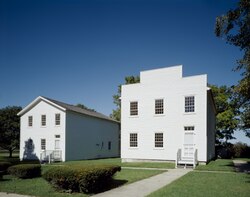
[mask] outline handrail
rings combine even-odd
[[[198,154],[198,150],[196,148],[194,152],[193,164],[193,168],[195,168],[198,160],[197,156]]]
[[[178,165],[178,163],[181,159],[181,149],[178,149],[177,154],[175,166],[176,169]]]
[[[62,151],[60,150],[45,150],[41,152],[40,155],[40,161],[44,161],[44,160],[49,162],[50,163],[52,162],[50,161],[61,160],[62,160]]]

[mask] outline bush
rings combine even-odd
[[[89,167],[83,166],[61,166],[63,167],[59,167],[53,168],[44,173],[43,178],[55,186],[65,190],[69,190],[73,192],[94,193],[101,191],[103,191],[111,181],[113,176],[116,172],[121,170],[121,166],[87,166]]]
[[[8,170],[9,174],[10,174],[19,178],[25,179],[28,178],[40,177],[41,175],[41,165],[39,164],[19,164],[9,167]]]
[[[11,165],[11,163],[9,162],[0,162],[0,171],[6,171]]]
[[[234,157],[239,158],[250,157],[250,147],[247,146],[249,145],[239,142],[235,144],[234,144],[232,148],[233,153]]]

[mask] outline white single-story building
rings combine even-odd
[[[21,117],[20,142],[20,160],[29,159],[38,159],[42,161],[46,160],[53,161],[57,160],[62,161],[86,159],[104,158],[113,157],[118,157],[120,153],[119,146],[120,123],[100,113],[93,111],[84,109],[71,105],[44,97],[39,96],[21,111],[17,114]]]
[[[216,111],[211,90],[207,85],[207,75],[202,75],[183,77],[182,72],[182,66],[167,67],[159,69],[144,71],[140,72],[140,83],[124,85],[122,85],[121,96],[121,157],[123,162],[136,161],[175,161],[177,165],[182,164],[191,164],[195,166],[198,162],[206,163],[215,156],[215,119]]]

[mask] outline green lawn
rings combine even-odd
[[[216,171],[231,171],[231,172],[235,171],[234,168],[233,160],[229,159],[218,159],[214,161],[211,161],[209,164],[205,165],[201,165],[197,166],[195,170],[199,170]]]
[[[9,175],[5,175],[2,181],[0,181],[0,192],[5,192],[23,194],[36,196],[43,197],[47,197],[48,195],[52,197],[77,196],[75,197],[82,196],[89,196],[84,194],[75,193],[72,195],[65,193],[57,191],[47,182],[42,178],[26,179],[16,179]],[[122,172],[117,172],[115,176],[114,177],[114,181],[112,186],[110,187],[115,187],[120,186],[124,184],[128,184],[136,181],[156,175],[165,171],[153,170],[136,170],[124,169],[120,171]]]
[[[238,173],[234,172],[233,160],[227,159],[217,159],[219,160],[212,161],[206,166],[201,165],[196,168],[195,171],[189,173],[179,179],[157,191],[149,195],[151,197],[170,196],[183,196],[187,197],[191,196],[220,197],[232,197],[237,196],[244,197],[248,197],[250,192],[250,175],[243,173]]]
[[[65,162],[57,163],[57,165],[91,165],[96,164],[94,165],[103,164],[107,164],[118,165],[124,167],[136,167],[153,168],[161,168],[172,169],[176,166],[175,165],[174,163],[162,162],[130,162],[122,163],[120,158],[110,158],[108,159],[88,160],[75,161],[71,161]]]
[[[0,192],[4,192],[24,194],[29,195],[45,197],[49,196],[54,197],[79,196],[83,197],[88,195],[85,194],[70,194],[64,193],[57,191],[48,183],[42,178],[26,179],[25,180],[21,179],[17,179],[9,175],[4,175],[2,182],[0,179]],[[165,172],[166,171],[160,170],[152,170],[130,169],[122,169],[121,172],[117,172],[114,177],[114,181],[110,187],[112,188],[137,181],[143,179]],[[42,165],[42,173],[51,168],[56,167],[55,165],[98,165],[104,164],[121,165],[121,161],[118,157],[113,159],[109,159],[89,160],[79,161],[63,162],[59,163]],[[167,163],[155,163],[157,164],[149,163],[145,163],[145,166],[141,163],[132,163],[129,165],[125,163],[125,165],[130,166],[139,167],[158,167],[162,168],[173,167]],[[7,160],[3,156],[0,160]]]
[[[175,196],[183,196],[187,197],[191,196],[220,197],[233,197],[237,196],[244,197],[248,197],[250,193],[250,175],[242,173],[233,173],[235,172],[228,173],[202,172],[194,171],[196,172],[191,172],[167,186],[149,195],[150,197]]]

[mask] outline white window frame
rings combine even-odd
[[[165,111],[164,106],[165,103],[164,102],[165,99],[163,98],[157,98],[159,99],[155,99],[154,112],[155,115],[157,116],[164,115]],[[158,101],[162,101],[162,103],[157,103]]]
[[[46,139],[45,138],[41,138],[41,150],[46,150]]]
[[[130,101],[129,110],[130,116],[133,117],[134,117],[138,116],[139,112],[139,108],[138,105],[139,107],[139,102],[137,101]],[[134,104],[136,103],[136,107],[131,108],[133,107],[130,105]]]
[[[184,99],[184,112],[187,113],[195,113],[195,100],[196,100],[194,95],[188,95],[190,96],[185,96]],[[191,100],[187,100],[185,99],[190,99],[193,98],[193,100],[189,101]]]
[[[61,137],[58,133],[57,135],[56,133],[55,138],[59,138],[58,139]]]
[[[60,126],[61,124],[61,114],[60,113],[56,113],[55,116],[55,126]]]
[[[42,114],[41,117],[41,127],[46,127],[47,122],[46,121],[47,118],[45,114]],[[43,118],[44,118],[44,119],[43,120]]]
[[[184,126],[184,131],[187,132],[194,132],[195,130],[195,126],[191,125],[193,126],[187,125],[189,126]]]
[[[164,147],[164,132],[155,132],[154,135],[154,148],[159,149],[163,149]],[[159,138],[160,140],[159,136],[156,135],[161,134],[162,135],[162,139],[160,141]],[[162,146],[159,146],[159,144],[162,144]],[[158,142],[158,146],[157,144]]]
[[[138,148],[138,133],[132,132],[134,133],[130,133],[129,136],[129,147],[132,148]]]
[[[28,127],[32,127],[33,125],[33,116],[28,116]]]

